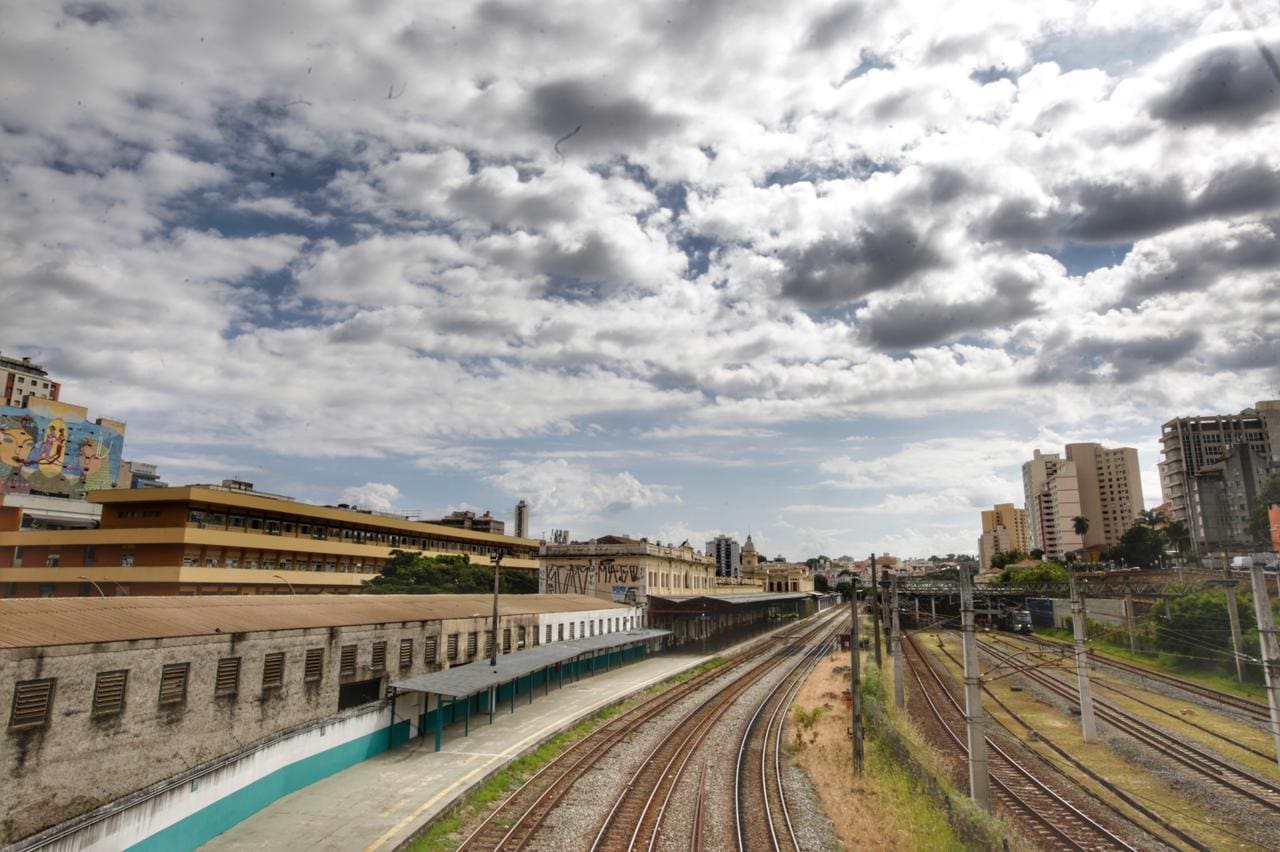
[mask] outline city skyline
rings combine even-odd
[[[577,539],[613,533],[700,544],[720,533],[753,540],[766,556],[973,553],[977,511],[1023,498],[1021,466],[1033,453],[1083,441],[1138,449],[1146,507],[1158,506],[1161,423],[1176,417],[1233,412],[1280,395],[1274,274],[1280,167],[1272,150],[1277,100],[1257,43],[1276,46],[1280,12],[1258,4],[1133,3],[1113,13],[1069,3],[1046,15],[994,0],[980,10],[913,4],[678,5],[630,8],[490,3],[421,12],[409,4],[305,15],[209,4],[149,17],[128,5],[16,6],[6,18],[0,237],[6,316],[0,351],[43,364],[68,401],[129,424],[126,452],[177,484],[239,478],[306,501],[443,515],[455,510],[491,510],[511,528],[516,500],[529,501],[531,536],[567,527]]]

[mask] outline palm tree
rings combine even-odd
[[[1190,533],[1184,521],[1174,520],[1168,523],[1164,531],[1168,541],[1178,554],[1180,561],[1190,544]]]
[[[1157,509],[1140,511],[1136,517],[1136,523],[1153,528],[1166,523],[1167,519],[1163,513]]]
[[[1090,524],[1089,520],[1086,516],[1080,515],[1076,515],[1072,520],[1073,529],[1076,534],[1081,537],[1082,545],[1078,552],[1083,553],[1087,550],[1084,545],[1083,539],[1089,528]]]

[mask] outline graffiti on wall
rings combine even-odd
[[[539,592],[549,594],[578,594],[596,596],[622,602],[633,602],[644,595],[644,568],[638,564],[621,565],[609,559],[597,564],[552,564],[544,563],[540,571]]]
[[[87,421],[82,410],[74,406],[50,404],[25,408],[0,406],[0,489],[10,492],[31,493],[79,498],[90,490],[114,487],[118,476],[124,440],[123,424]]]

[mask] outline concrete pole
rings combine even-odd
[[[1241,628],[1238,611],[1235,582],[1233,581],[1224,589],[1232,639],[1233,653],[1238,682],[1243,682],[1245,678],[1245,669],[1242,642]]]
[[[966,701],[967,736],[969,759],[969,774],[971,797],[976,804],[989,814],[992,807],[985,737],[985,722],[981,699],[981,689],[979,663],[975,630],[973,595],[968,563],[961,565],[959,570],[964,677]]]
[[[863,772],[863,727],[861,697],[859,609],[857,579],[853,578],[851,586],[851,628],[850,633],[852,718],[853,744],[853,763],[855,775]]]
[[[1079,698],[1083,740],[1087,742],[1094,742],[1097,738],[1090,686],[1086,645],[1086,621],[1087,617],[1082,593],[1078,591],[1074,574],[1070,578],[1070,592],[1072,600],[1073,629],[1075,640],[1075,650],[1078,679]]]
[[[882,671],[881,629],[880,624],[880,601],[881,597],[876,566],[875,554],[873,553],[870,560],[871,588],[873,596],[872,612],[873,618],[874,646],[875,659],[878,670]]]
[[[1280,762],[1280,647],[1277,642],[1277,633],[1263,571],[1263,567],[1255,564],[1251,570],[1251,578],[1254,595],[1254,602],[1269,703],[1271,729],[1276,749],[1278,765]]]
[[[935,596],[930,596],[931,612],[931,625],[932,629],[937,629],[936,599]]]
[[[894,692],[895,708],[902,711],[905,707],[905,675],[901,643],[898,586],[898,576],[896,572],[892,576],[891,650],[894,661],[895,680],[894,685]]]
[[[1134,609],[1134,602],[1132,588],[1126,583],[1124,597],[1125,616],[1130,648],[1131,652],[1137,654],[1137,644],[1136,621]]]

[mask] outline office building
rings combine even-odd
[[[734,539],[725,535],[719,535],[714,539],[707,542],[705,553],[715,559],[717,576],[737,578],[741,576],[741,556],[739,543]]]
[[[504,568],[537,571],[537,541],[410,520],[396,515],[300,503],[291,498],[255,491],[250,483],[227,479],[222,485],[90,491],[87,500],[102,507],[99,529],[34,529],[23,523],[23,507],[0,506],[0,596],[279,594],[358,591],[397,549],[428,555],[460,554],[487,566],[495,553],[504,552]]]
[[[489,511],[485,511],[482,515],[477,515],[474,511],[463,511],[455,511],[441,519],[426,521],[430,523],[455,528],[473,530],[500,535],[504,534],[506,523],[493,517]]]

